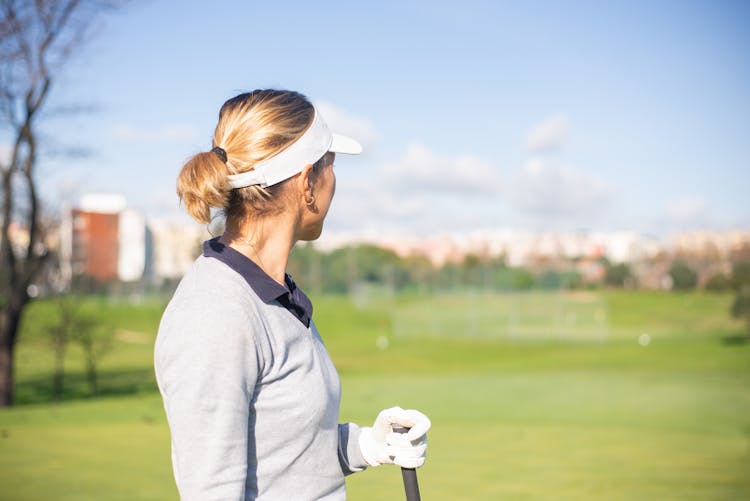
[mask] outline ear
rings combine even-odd
[[[304,200],[309,200],[313,195],[313,180],[312,171],[313,167],[312,164],[307,164],[299,174],[295,180],[295,185],[298,193],[306,199]]]

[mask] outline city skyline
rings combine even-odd
[[[325,230],[332,232],[411,233],[422,237],[441,232],[465,233],[488,228],[514,228],[531,231],[628,231],[663,236],[675,231],[750,229],[750,205],[746,202],[750,176],[746,118],[750,112],[750,35],[744,30],[750,9],[737,1],[709,4],[674,2],[595,5],[583,4],[469,2],[460,6],[425,2],[386,2],[375,7],[336,2],[314,5],[291,1],[279,6],[224,1],[212,3],[156,1],[132,5],[106,18],[87,49],[71,63],[51,96],[52,109],[71,104],[91,105],[95,112],[44,122],[47,149],[82,148],[91,154],[79,158],[46,156],[39,167],[45,201],[71,204],[72,196],[86,192],[117,192],[127,196],[130,205],[150,216],[185,220],[174,191],[174,180],[185,158],[211,148],[211,135],[221,103],[238,92],[260,87],[290,88],[307,94],[334,128],[359,138],[366,148],[362,157],[337,160],[337,192]]]
[[[632,231],[561,231],[557,230],[535,231],[500,227],[496,228],[479,228],[464,232],[452,231],[436,232],[426,237],[398,232],[379,232],[371,231],[353,232],[330,230],[312,244],[317,251],[328,252],[349,246],[373,245],[392,250],[401,257],[425,256],[437,267],[449,262],[462,262],[468,255],[494,259],[501,257],[510,266],[524,266],[538,259],[558,258],[572,260],[605,258],[614,263],[630,263],[669,256],[689,255],[703,257],[726,265],[732,261],[732,254],[746,254],[750,249],[750,230],[695,230],[673,233],[663,238]],[[165,218],[148,217],[129,207],[124,196],[116,194],[89,193],[82,196],[77,203],[63,210],[60,233],[70,232],[71,222],[66,220],[77,213],[109,217],[113,215],[128,224],[119,238],[109,238],[105,245],[119,245],[123,248],[145,245],[138,228],[146,228],[154,242],[152,246],[160,262],[155,268],[170,270],[164,276],[179,275],[190,266],[201,241],[219,235],[221,223],[216,219],[211,228]],[[136,237],[133,243],[129,237],[123,238],[126,233]],[[137,260],[136,267],[144,268],[143,262]],[[129,249],[128,255],[138,255]]]
[[[320,273],[323,260],[341,258],[340,249],[346,253],[346,269],[357,270],[359,256],[365,266],[372,266],[372,255],[385,256],[380,251],[373,254],[372,245],[391,251],[403,261],[399,264],[424,279],[425,263],[430,262],[432,273],[448,273],[456,280],[453,270],[460,268],[471,269],[478,266],[506,273],[495,285],[509,288],[507,272],[515,270],[527,277],[527,287],[535,280],[547,287],[559,283],[560,274],[573,274],[575,286],[611,284],[608,269],[631,281],[619,285],[649,289],[672,289],[672,269],[681,266],[694,275],[694,286],[711,289],[728,285],[727,278],[736,264],[750,257],[750,231],[721,232],[697,231],[673,235],[669,240],[661,240],[631,232],[535,232],[495,229],[459,234],[435,234],[427,238],[389,234],[350,234],[332,233],[299,255],[304,262],[314,258],[318,264],[299,268],[300,262],[291,265],[298,275],[310,280],[310,273]],[[85,194],[74,207],[64,210],[61,225],[47,235],[48,243],[59,257],[59,270],[50,274],[53,289],[68,287],[76,280],[93,287],[116,283],[142,286],[169,287],[191,267],[207,235],[205,230],[194,225],[185,225],[162,219],[146,218],[136,210],[127,207],[126,199],[121,195]],[[14,226],[12,240],[20,246],[28,241],[28,229]],[[379,272],[387,274],[393,258],[387,258]],[[337,266],[328,265],[328,271],[341,270],[340,260]],[[34,295],[40,292],[39,286],[34,286]]]

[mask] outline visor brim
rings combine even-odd
[[[331,145],[328,151],[336,153],[351,154],[360,154],[362,151],[362,147],[360,143],[352,138],[340,134],[332,133],[332,140]]]

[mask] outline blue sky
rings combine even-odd
[[[50,105],[77,103],[94,106],[96,112],[47,122],[44,132],[58,144],[90,149],[88,158],[48,158],[41,166],[47,198],[54,201],[91,191],[124,193],[130,205],[154,216],[180,213],[173,184],[184,159],[209,148],[220,105],[238,92],[266,86],[299,90],[317,104],[333,128],[359,137],[367,150],[361,157],[337,159],[338,188],[327,226],[340,231],[406,231],[419,234],[503,227],[536,230],[631,230],[660,235],[681,229],[750,229],[750,29],[750,3],[677,1],[641,2],[427,2],[407,1],[363,2],[148,1],[134,3],[102,20],[95,36],[58,81]]]

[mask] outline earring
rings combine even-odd
[[[315,197],[312,195],[311,194],[311,198],[308,202],[306,199],[306,205],[309,206],[310,206],[314,205],[315,201]]]

